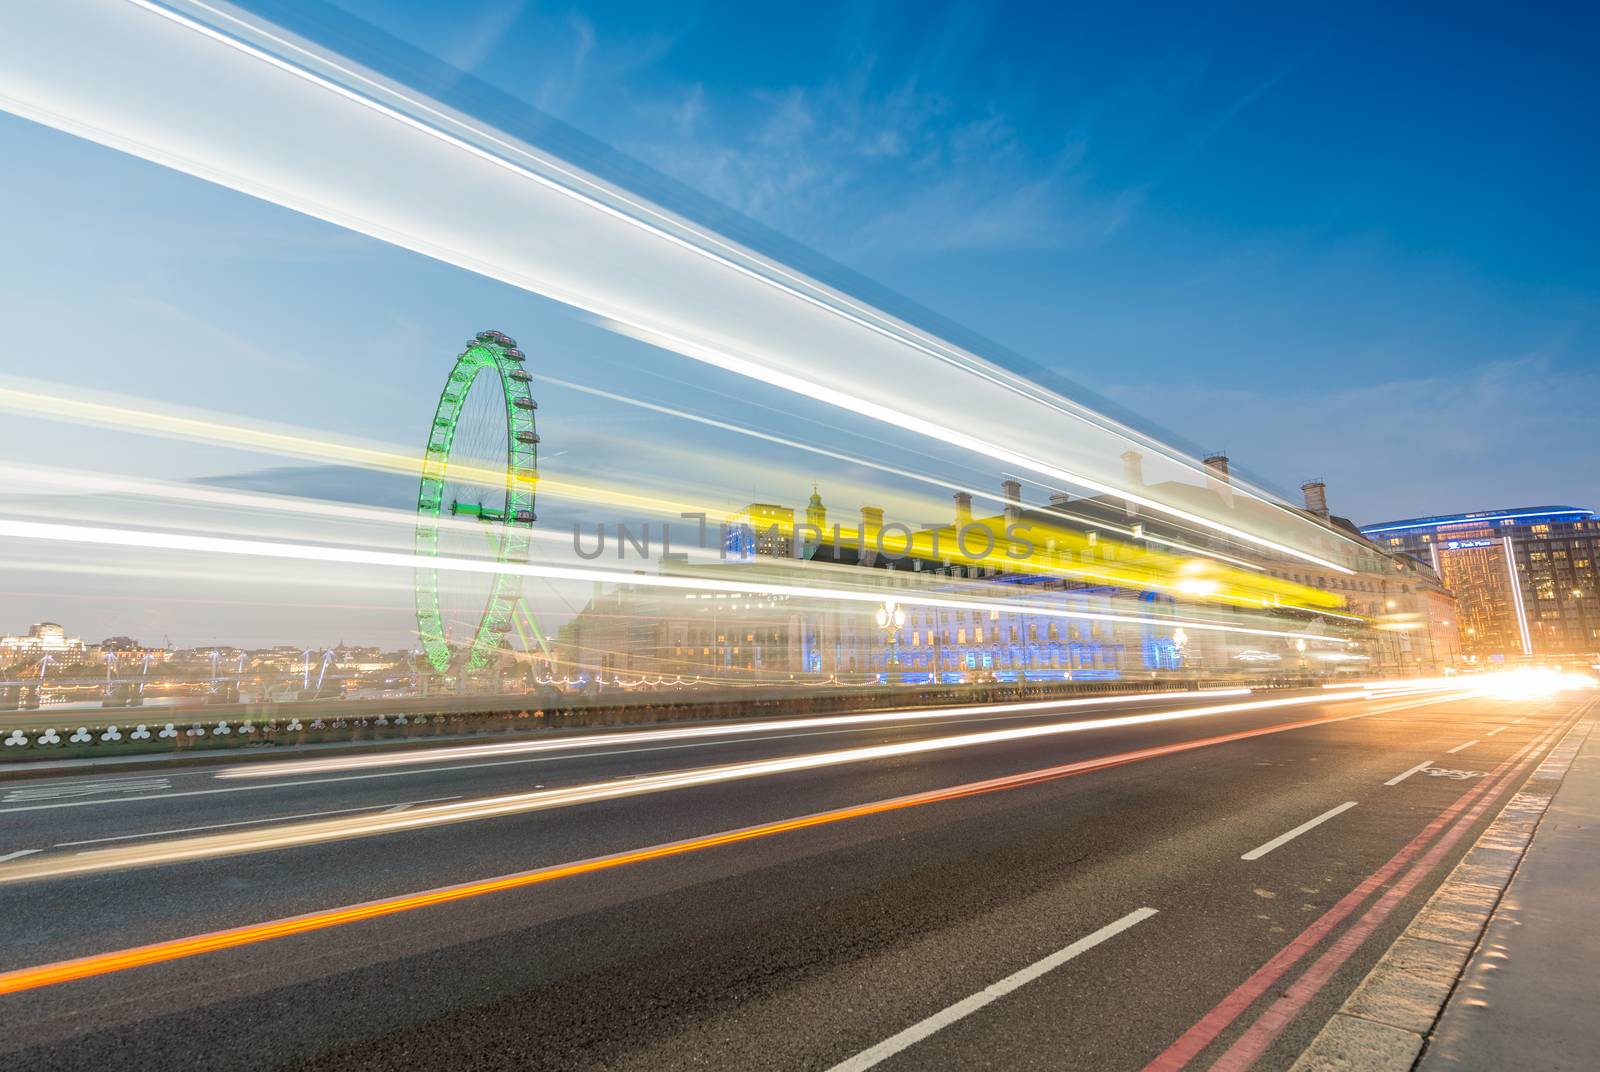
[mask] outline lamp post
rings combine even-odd
[[[892,674],[897,677],[899,671],[898,648],[898,632],[906,621],[905,610],[892,599],[888,599],[875,611],[875,619],[879,627],[885,631],[886,641],[890,646]]]

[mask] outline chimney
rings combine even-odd
[[[1208,473],[1207,488],[1214,491],[1231,507],[1233,503],[1233,493],[1230,480],[1229,459],[1225,453],[1218,452],[1208,455],[1203,461]]]
[[[1071,498],[1070,494],[1063,492],[1052,492],[1049,497],[1049,503],[1051,507],[1058,510],[1066,507],[1070,502]]]
[[[1142,487],[1144,483],[1142,468],[1142,454],[1135,450],[1130,449],[1122,453],[1121,457],[1124,465],[1124,474],[1126,482],[1132,487]]]
[[[1019,520],[1021,507],[1021,486],[1019,480],[1009,479],[1002,483],[1003,496],[1006,502],[1005,515],[1007,525]]]
[[[1325,520],[1329,518],[1329,509],[1327,504],[1325,484],[1323,478],[1314,478],[1305,482],[1301,486],[1307,511]]]
[[[860,529],[860,547],[858,551],[858,560],[861,565],[870,566],[876,562],[878,542],[880,538],[884,521],[884,508],[873,506],[862,506],[860,512],[861,516]]]
[[[1144,483],[1142,468],[1142,454],[1136,450],[1130,449],[1122,453],[1121,458],[1123,462],[1125,481],[1130,489],[1142,487]],[[1129,519],[1138,515],[1138,506],[1130,501],[1125,501],[1125,512]]]
[[[955,504],[955,525],[958,530],[970,524],[973,518],[973,496],[967,492],[956,492],[954,496]]]

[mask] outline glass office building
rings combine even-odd
[[[1560,506],[1485,511],[1388,522],[1364,527],[1361,532],[1387,550],[1408,552],[1430,562],[1457,600],[1462,652],[1480,663],[1497,663],[1531,658],[1600,659],[1600,600],[1597,596],[1597,561],[1600,557],[1600,516],[1591,510]]]

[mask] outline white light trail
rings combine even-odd
[[[303,846],[366,836],[395,833],[626,798],[667,791],[880,760],[1116,728],[1202,718],[1292,706],[1360,699],[1358,695],[1323,697],[1293,696],[1082,721],[1003,729],[644,775],[627,779],[418,807],[402,812],[300,822],[272,828],[180,839],[159,843],[82,851],[0,866],[0,885],[44,878],[54,878]]]
[[[702,592],[749,593],[872,604],[882,603],[885,589],[868,590],[663,575],[545,564],[500,562],[339,547],[149,531],[0,519],[0,537],[80,544],[196,552],[274,559],[485,574],[505,573],[549,579],[625,584]],[[1065,609],[1028,602],[992,601],[937,597],[897,588],[891,590],[896,601],[908,605],[962,610],[1036,614],[1040,616],[1133,624],[1304,640],[1308,643],[1344,645],[1344,640],[1299,632],[1253,628],[1165,616],[1158,618]]]
[[[1150,693],[1107,697],[924,708],[821,717],[685,727],[660,730],[576,736],[550,740],[418,749],[398,753],[257,764],[222,770],[215,777],[222,779],[255,779],[357,769],[371,769],[518,754],[570,750],[599,746],[622,745],[710,737],[731,737],[792,730],[990,715],[1041,713],[1087,706],[1103,706],[1186,699],[1249,695],[1250,689],[1208,689],[1190,694]]]
[[[433,103],[205,3],[55,1],[0,6],[0,108],[450,264],[558,300],[675,352],[1068,484],[1114,495],[1239,540],[1344,573],[1349,568],[1311,549],[1358,550],[1358,544],[1235,481],[1229,497],[1171,504],[1125,482],[1118,456],[1137,436],[1100,415],[889,317]],[[1189,474],[1203,473],[1194,460],[1150,441],[1152,453]],[[54,56],[75,56],[73,79],[62,79]],[[1045,459],[1073,456],[1072,471]],[[850,393],[820,385],[849,383]]]

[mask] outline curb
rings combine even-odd
[[[1580,748],[1597,723],[1589,716],[1593,702],[1584,708],[1579,720],[1548,753],[1415,917],[1291,1067],[1291,1072],[1408,1072],[1412,1069],[1520,864],[1549,805]]]

